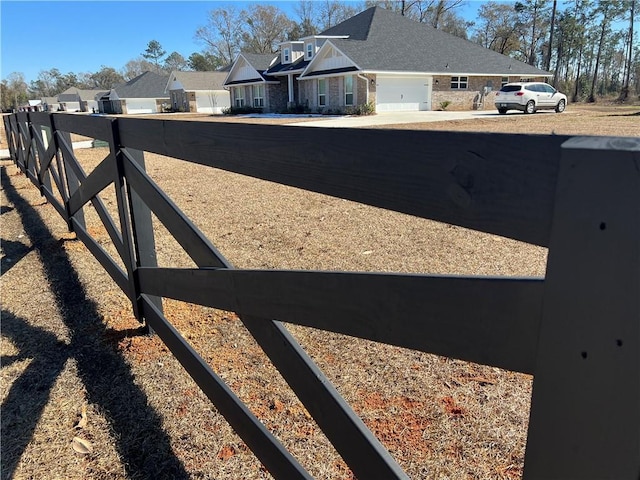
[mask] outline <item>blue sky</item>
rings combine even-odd
[[[63,73],[97,72],[104,65],[120,70],[130,60],[141,56],[150,40],[158,40],[167,54],[176,51],[186,58],[192,53],[202,51],[204,46],[193,39],[198,27],[207,24],[207,12],[231,2],[201,1],[56,1],[0,0],[0,78],[5,78],[13,72],[22,72],[27,82],[37,79],[39,71],[57,68]],[[297,1],[271,1],[295,19],[294,7]],[[481,2],[477,0],[469,0],[464,15],[470,15]],[[250,2],[235,2],[241,9]]]

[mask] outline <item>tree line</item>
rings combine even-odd
[[[77,74],[70,72],[65,74],[54,68],[40,72],[37,79],[27,83],[23,74],[15,72],[2,80],[0,96],[2,109],[12,108],[28,99],[54,96],[70,87],[107,90],[146,71],[168,73],[174,70],[210,71],[229,65],[240,51],[255,53],[275,53],[280,42],[317,34],[372,6],[379,6],[553,73],[552,83],[575,101],[593,101],[602,96],[616,96],[622,100],[640,95],[640,43],[633,25],[639,18],[637,0],[520,0],[508,3],[492,0],[482,3],[473,22],[460,15],[465,0],[367,0],[360,2],[347,2],[336,0],[299,0],[294,7],[295,18],[291,18],[275,4],[254,3],[241,10],[234,2],[209,11],[205,24],[194,31],[194,37],[204,48],[186,57],[175,51],[168,54],[157,40],[151,40],[140,56],[129,61],[120,70],[104,65],[98,72]]]

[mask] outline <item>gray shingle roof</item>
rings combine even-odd
[[[97,90],[78,89],[77,87],[71,87],[66,90],[58,95],[57,100],[63,102],[72,102],[81,100],[84,101],[95,100],[96,96],[104,94],[104,90],[95,89]]]
[[[539,76],[549,73],[493,51],[479,45],[378,7],[373,7],[321,33],[321,35],[349,35],[349,39],[333,39],[329,40],[363,70],[374,71],[414,71],[441,74],[491,74]]]
[[[269,69],[279,55],[275,54],[257,54],[242,52],[242,55],[257,71],[261,73]]]
[[[180,82],[186,91],[201,90],[222,90],[224,82],[228,72],[220,71],[188,72],[173,71],[169,77],[169,81],[176,81]]]
[[[113,87],[119,99],[134,98],[170,98],[165,90],[169,76],[156,74],[148,71],[126,82]]]

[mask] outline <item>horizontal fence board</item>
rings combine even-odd
[[[80,115],[64,113],[56,113],[52,115],[52,123],[55,129],[97,139],[108,141],[112,138],[112,125],[113,119],[104,117],[85,115]]]
[[[406,478],[397,464],[355,413],[350,408],[322,373],[285,329],[277,322],[258,320],[247,316],[240,319],[274,364],[354,472],[362,478],[369,478],[382,472],[385,478]],[[214,266],[231,267],[227,261],[190,221],[156,185],[123,148],[125,173],[130,186],[151,209],[199,266]],[[318,383],[309,383],[312,378]]]
[[[545,246],[548,242],[560,146],[567,137],[444,132],[350,129],[327,129],[296,127],[152,120],[121,118],[119,122],[120,140],[123,145],[355,201]]]
[[[167,297],[245,314],[259,316],[335,332],[525,373],[534,373],[538,332],[542,306],[543,281],[539,279],[464,277],[338,272],[284,271],[208,269],[142,269],[137,270],[142,293]]]
[[[217,375],[153,304],[153,300],[146,295],[142,295],[144,313],[151,327],[168,347],[173,354],[242,439],[275,478],[292,479],[313,479],[310,475],[305,471],[291,455]]]

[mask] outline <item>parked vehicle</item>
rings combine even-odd
[[[527,114],[532,114],[541,109],[555,109],[556,113],[561,113],[565,110],[567,103],[567,97],[558,91],[552,86],[542,82],[519,82],[505,84],[496,94],[495,99],[495,105],[500,114],[505,114],[509,110],[520,110]]]

